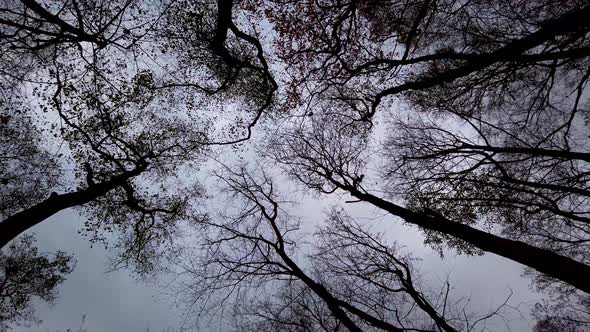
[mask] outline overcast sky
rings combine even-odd
[[[64,331],[68,328],[78,328],[82,315],[86,315],[85,325],[87,332],[128,331],[161,331],[170,326],[176,326],[180,321],[174,310],[160,299],[158,286],[136,282],[125,271],[105,273],[107,267],[105,250],[95,247],[90,249],[90,243],[82,236],[76,233],[77,229],[83,222],[73,209],[58,214],[38,225],[33,230],[37,236],[41,250],[52,251],[59,249],[74,254],[77,260],[76,267],[59,289],[59,297],[54,306],[50,307],[43,303],[38,304],[38,317],[44,321],[40,326],[34,326],[29,329],[19,328],[14,331]]]
[[[105,250],[89,247],[89,242],[75,232],[83,221],[73,209],[56,215],[32,229],[37,235],[42,250],[51,251],[59,249],[74,253],[77,259],[76,269],[60,287],[59,299],[53,307],[42,304],[38,304],[38,315],[43,321],[42,325],[29,328],[18,328],[14,331],[64,331],[68,328],[78,328],[82,315],[87,315],[84,326],[88,332],[119,331],[170,331],[182,325],[181,314],[177,308],[171,306],[169,299],[163,295],[161,285],[143,283],[132,279],[125,271],[104,273],[107,268]],[[347,204],[348,210],[361,222],[369,222],[380,230],[386,230],[389,237],[406,246],[413,255],[423,259],[418,268],[425,280],[434,287],[440,286],[445,277],[449,275],[456,296],[471,296],[471,308],[476,311],[484,312],[493,308],[503,301],[512,288],[513,294],[510,304],[520,307],[523,318],[516,312],[511,312],[505,317],[513,331],[530,331],[532,327],[529,312],[537,296],[531,293],[528,286],[530,281],[520,277],[522,267],[492,254],[481,257],[459,257],[451,253],[442,261],[435,252],[423,245],[421,235],[412,228],[401,224],[393,219],[365,205]],[[331,202],[308,198],[303,200],[298,211],[311,225]],[[493,331],[510,331],[503,323],[496,321],[489,327]],[[202,327],[200,331],[215,331],[215,327]]]
[[[147,283],[135,280],[125,271],[104,273],[108,268],[106,251],[98,246],[90,249],[90,242],[76,232],[85,221],[74,209],[61,212],[31,229],[37,235],[40,251],[62,250],[73,254],[77,260],[76,268],[59,289],[59,299],[51,307],[42,302],[37,305],[38,317],[44,321],[41,325],[28,328],[15,328],[19,332],[43,331],[62,332],[69,328],[77,330],[84,314],[86,332],[137,331],[180,331],[180,327],[185,326],[182,311],[173,305],[163,283]],[[279,184],[280,192],[287,194],[286,198],[298,202],[292,213],[303,218],[302,231],[312,232],[316,224],[322,220],[324,211],[334,204],[344,207],[359,223],[370,226],[375,230],[386,233],[387,239],[405,246],[407,251],[422,261],[416,267],[426,285],[433,289],[440,289],[447,277],[454,288],[451,295],[471,299],[468,306],[472,311],[484,314],[496,308],[512,292],[509,304],[518,307],[519,311],[509,309],[501,319],[490,320],[488,328],[492,331],[531,331],[534,324],[530,316],[530,309],[541,297],[530,290],[530,279],[521,278],[522,266],[492,254],[474,257],[459,256],[452,251],[446,253],[444,259],[440,258],[437,252],[423,244],[424,238],[415,227],[404,225],[397,219],[375,208],[363,203],[345,204],[346,196],[334,195],[319,198],[301,193],[300,186],[283,178]],[[261,126],[252,139],[240,150],[229,148],[218,150],[218,158],[229,164],[238,160],[258,160],[253,147],[265,140]],[[208,188],[216,182],[208,174],[220,165],[213,162],[204,164],[194,176]],[[373,133],[378,141],[387,135],[385,125],[376,125]],[[183,331],[222,331],[219,327],[202,323],[200,329],[192,328]],[[225,208],[214,194],[208,206],[212,211]],[[369,168],[377,169],[370,163]],[[369,170],[367,178],[372,178]]]

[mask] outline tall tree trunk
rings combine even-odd
[[[71,207],[83,205],[92,201],[104,195],[108,192],[122,185],[129,179],[142,173],[147,168],[147,164],[144,163],[129,171],[124,172],[114,177],[107,181],[91,184],[87,188],[72,192],[63,194],[53,194],[45,200],[35,205],[13,215],[0,222],[0,248],[2,248],[19,235],[27,230],[43,221],[58,212]]]
[[[500,48],[494,52],[488,53],[483,57],[474,57],[466,64],[460,67],[448,70],[433,77],[427,77],[388,88],[382,91],[377,94],[367,118],[371,117],[376,113],[376,108],[384,97],[411,90],[423,90],[452,81],[483,69],[497,62],[514,61],[525,52],[559,36],[568,34],[572,36],[590,28],[590,21],[588,18],[590,14],[590,5],[586,5],[572,10],[555,19],[547,22],[540,28],[536,31],[520,39],[513,40],[505,46]],[[583,37],[580,33],[579,38]]]
[[[503,238],[451,220],[446,218],[413,211],[368,193],[362,192],[355,187],[344,184],[330,177],[330,181],[340,188],[348,192],[359,200],[370,203],[392,214],[400,217],[409,223],[458,238],[486,252],[490,252],[517,262],[569,284],[585,292],[590,294],[590,266],[548,250],[539,248],[522,242]]]

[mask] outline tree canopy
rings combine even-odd
[[[114,268],[127,268],[140,275],[155,273],[174,262],[181,271],[176,293],[188,312],[219,314],[233,304],[233,328],[238,330],[317,331],[463,331],[486,330],[485,322],[511,308],[508,299],[490,312],[471,312],[465,302],[455,301],[449,283],[423,284],[413,256],[386,235],[373,231],[370,222],[357,220],[345,211],[350,204],[370,206],[423,233],[424,244],[442,255],[447,252],[477,256],[488,252],[518,263],[545,299],[531,308],[539,331],[590,330],[590,155],[589,148],[590,6],[586,1],[372,0],[325,1],[255,0],[236,1],[96,0],[1,0],[0,13],[0,245],[14,254],[38,255],[24,233],[60,211],[76,207],[86,220],[79,228],[91,240],[114,248]],[[335,205],[310,220],[299,219],[286,186],[292,185],[314,198],[334,197]],[[48,284],[44,293],[34,294],[46,300],[71,269],[63,258],[59,280]],[[199,183],[201,165],[214,164],[215,175]],[[243,149],[253,159],[243,164],[236,157]],[[224,206],[220,212],[206,204],[211,201]],[[18,309],[30,312],[28,297]],[[32,269],[43,269],[36,263],[25,263]]]

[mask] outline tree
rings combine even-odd
[[[257,38],[242,31],[233,23],[231,15],[232,2],[220,1],[218,10],[210,3],[194,5],[160,2],[148,7],[142,2],[131,1],[100,3],[82,1],[52,2],[42,5],[33,1],[7,2],[1,11],[7,13],[0,23],[9,37],[2,45],[7,62],[19,52],[37,62],[23,76],[14,78],[7,74],[4,78],[18,81],[22,89],[32,87],[32,94],[38,98],[41,110],[55,112],[53,118],[44,116],[38,125],[41,130],[67,142],[69,150],[65,155],[71,157],[77,169],[74,187],[63,194],[52,192],[49,184],[32,199],[19,205],[19,210],[11,210],[0,224],[2,247],[19,234],[59,211],[70,207],[87,206],[89,219],[85,226],[93,241],[113,238],[103,234],[116,230],[120,238],[120,265],[137,262],[140,271],[154,268],[147,258],[157,258],[160,245],[170,242],[177,222],[189,207],[188,198],[202,195],[197,184],[186,181],[173,189],[163,184],[175,178],[182,167],[194,165],[207,146],[232,144],[249,139],[253,127],[270,106],[276,87]],[[210,119],[198,112],[199,107],[221,108],[239,98],[251,108],[224,127],[227,132],[215,133]],[[186,27],[181,20],[194,19],[197,14],[208,15],[207,24],[192,25],[196,37],[181,33]],[[233,44],[252,47],[252,51],[235,52]],[[153,64],[162,66],[160,70],[149,69]],[[23,139],[14,132],[13,140]]]
[[[0,177],[0,215],[2,219],[27,207],[34,203],[43,199],[46,193],[55,186],[60,174],[59,166],[54,157],[40,146],[41,136],[35,127],[31,118],[21,113],[0,111],[1,114],[12,114],[7,117],[6,123],[0,124]],[[10,103],[1,103],[5,107],[10,107]]]
[[[189,256],[188,261],[181,261],[182,268],[177,293],[193,311],[215,311],[235,301],[238,330],[255,330],[259,329],[304,331],[327,330],[347,330],[354,331],[369,330],[408,331],[417,329],[427,331],[446,331],[471,330],[483,321],[497,314],[500,308],[490,314],[479,316],[460,306],[461,300],[450,304],[449,285],[445,285],[442,293],[434,294],[420,290],[410,255],[400,253],[396,246],[387,245],[381,236],[371,233],[340,210],[334,210],[329,214],[327,223],[319,228],[311,242],[314,246],[308,262],[302,261],[295,250],[303,247],[297,241],[298,222],[281,208],[279,196],[271,179],[265,174],[256,177],[242,167],[218,175],[231,201],[239,203],[234,210],[228,210],[227,215],[201,222],[203,238],[201,250]]]
[[[58,251],[54,254],[39,253],[35,245],[35,238],[31,235],[25,235],[12,242],[0,256],[0,331],[8,331],[12,324],[25,325],[39,322],[35,315],[33,300],[38,299],[52,304],[57,295],[57,287],[65,280],[65,276],[73,271],[74,260],[63,252]]]
[[[55,159],[45,152],[40,140],[19,146],[21,152],[0,165],[14,179],[3,189],[0,246],[64,208],[85,206],[89,219],[85,228],[94,240],[111,240],[108,232],[116,230],[120,252],[116,266],[137,265],[140,271],[154,270],[154,258],[164,257],[162,247],[171,246],[179,222],[196,215],[204,233],[211,232],[203,265],[187,269],[213,291],[228,291],[228,297],[246,281],[268,285],[287,277],[286,291],[251,315],[263,319],[260,326],[275,326],[271,319],[294,323],[295,311],[314,318],[314,325],[293,327],[359,330],[370,327],[389,329],[470,329],[471,324],[441,308],[414,284],[410,264],[349,218],[336,212],[330,215],[332,230],[315,235],[356,250],[337,260],[330,241],[308,260],[319,263],[310,270],[297,264],[287,234],[295,225],[283,220],[268,177],[258,180],[241,170],[220,178],[247,203],[237,217],[212,221],[191,208],[202,199],[204,190],[187,176],[209,146],[243,143],[265,114],[272,112],[277,124],[265,153],[305,188],[324,194],[345,193],[394,215],[425,232],[425,242],[441,252],[450,247],[467,254],[491,252],[524,265],[538,288],[549,294],[550,302],[535,309],[542,328],[588,323],[584,312],[590,290],[588,256],[588,102],[590,7],[585,1],[515,0],[498,2],[441,0],[339,1],[152,1],[5,1],[0,4],[1,56],[0,87],[9,107],[2,110],[0,125],[10,136],[0,149],[9,151],[23,135],[34,138],[55,135],[67,144],[66,156]],[[367,294],[379,300],[383,294],[417,305],[406,322],[386,310],[406,310],[391,303],[374,302]],[[359,266],[374,255],[386,266],[368,278]],[[36,177],[39,166],[51,169],[37,192],[23,184]],[[73,181],[61,175],[59,161],[69,158],[76,171]],[[198,285],[188,293],[198,299],[209,293]],[[283,314],[276,311],[293,299],[295,305]],[[391,295],[391,280],[401,293]],[[363,292],[357,293],[353,284],[363,284]],[[283,69],[275,80],[274,68]]]
[[[427,242],[440,250],[450,245],[468,253],[492,252],[530,267],[538,286],[557,300],[560,294],[588,293],[587,206],[587,132],[588,24],[586,17],[590,9],[585,2],[513,1],[497,3],[442,1],[392,1],[378,2],[352,1],[333,3],[310,1],[297,2],[275,1],[266,3],[256,12],[269,18],[278,33],[276,48],[289,71],[288,83],[290,98],[284,106],[302,115],[276,131],[283,134],[268,146],[284,146],[270,153],[295,178],[309,188],[326,193],[342,191],[387,211],[424,230]],[[384,156],[377,179],[366,168],[371,155]],[[382,145],[373,131],[376,124],[390,134]]]
[[[317,125],[305,132],[300,131],[288,134],[288,138],[273,142],[275,159],[286,166],[289,173],[310,188],[325,193],[332,193],[338,190],[343,190],[359,200],[379,207],[411,224],[417,225],[435,235],[434,241],[440,243],[447,236],[452,238],[446,243],[454,245],[464,251],[471,252],[475,249],[489,251],[513,260],[566,282],[582,290],[588,290],[586,278],[581,275],[587,275],[588,266],[562,255],[518,241],[511,240],[483,231],[464,223],[461,219],[456,221],[434,210],[426,209],[419,210],[393,203],[370,193],[363,185],[364,179],[363,169],[364,165],[364,139],[329,130],[334,123],[321,122],[325,125]],[[443,237],[435,238],[441,232]]]
[[[311,290],[304,285],[295,281],[281,283],[277,294],[268,299],[260,300],[257,302],[253,302],[251,306],[240,307],[236,308],[236,330],[243,331],[257,331],[261,330],[276,331],[344,331],[344,326],[330,311],[322,300],[315,296]]]
[[[240,27],[232,20],[232,1],[199,3],[127,0],[102,2],[80,0],[43,2],[7,0],[0,3],[0,90],[3,100],[0,112],[2,138],[0,151],[5,152],[1,160],[0,247],[7,247],[19,235],[58,212],[72,207],[80,208],[87,217],[81,232],[89,236],[91,242],[102,242],[115,248],[114,268],[130,267],[140,274],[152,272],[179,248],[173,238],[178,235],[179,224],[204,194],[203,188],[187,176],[198,163],[209,146],[235,144],[249,139],[256,124],[269,109],[277,88],[254,30]],[[47,142],[48,137],[60,144],[56,153]]]

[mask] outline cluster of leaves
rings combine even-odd
[[[31,235],[24,235],[12,243],[0,255],[0,331],[8,331],[13,324],[29,324],[37,321],[35,314],[34,301],[38,299],[51,303],[57,298],[57,286],[64,282],[66,275],[72,272],[75,262],[72,257],[61,251],[51,254],[40,253],[35,245],[36,239]]]
[[[61,174],[57,158],[40,146],[42,135],[36,130],[33,120],[18,109],[13,108],[14,104],[3,104],[0,113],[7,120],[0,125],[0,217],[4,218],[30,206],[44,199],[57,183]]]

